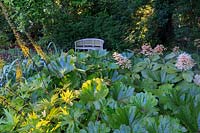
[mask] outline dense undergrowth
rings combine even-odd
[[[164,49],[161,45],[153,49],[145,44],[141,53],[135,53],[130,51],[119,54],[106,51],[98,51],[80,52],[74,53],[72,49],[66,53],[62,53],[56,52],[50,53],[46,61],[39,58],[39,56],[33,56],[31,61],[27,59],[21,60],[18,59],[11,63],[3,66],[1,70],[0,107],[0,132],[18,132],[23,133],[30,132],[34,133],[49,132],[59,132],[102,133],[110,132],[121,133],[147,133],[167,133],[190,132],[192,133],[200,131],[200,77],[198,74],[199,70],[195,66],[195,62],[190,55],[176,49],[172,52],[165,52],[163,55]]]

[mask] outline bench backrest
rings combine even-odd
[[[87,39],[83,39],[75,41],[75,51],[80,50],[103,50],[103,48],[104,40],[100,39],[92,38],[85,38]]]

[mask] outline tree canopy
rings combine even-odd
[[[200,24],[200,0],[192,0],[188,1],[182,0],[107,0],[44,0],[40,1],[32,0],[19,0],[15,1],[11,0],[2,0],[2,2],[8,10],[9,17],[21,33],[27,32],[31,34],[32,38],[40,44],[45,45],[52,41],[62,48],[73,48],[73,42],[81,38],[95,37],[100,38],[105,40],[105,49],[115,49],[122,50],[127,48],[132,49],[145,43],[149,43],[155,45],[160,43],[167,46],[177,45],[184,48],[193,48],[194,40],[199,38]],[[0,25],[1,29],[0,45],[4,44],[5,40],[13,41],[12,32],[8,30],[7,22],[1,13],[0,19],[2,20]]]

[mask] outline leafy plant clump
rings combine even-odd
[[[112,53],[105,50],[99,51],[80,52],[74,53],[72,49],[66,53],[59,53],[48,55],[48,63],[40,56],[33,56],[32,59],[16,60],[10,64],[4,64],[0,70],[0,80],[1,84],[0,93],[0,132],[18,132],[23,133],[30,132],[34,133],[47,132],[53,132],[57,133],[64,132],[75,133],[73,132],[88,133],[108,133],[112,132],[117,133],[178,133],[187,132],[192,133],[200,131],[200,87],[199,70],[195,61],[190,55],[179,50],[164,52],[166,49],[161,45],[156,46],[155,48],[145,45],[140,53],[129,52],[119,53]]]

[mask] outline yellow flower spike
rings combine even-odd
[[[29,57],[30,51],[29,53],[29,48],[22,44],[19,44],[20,42],[21,41],[17,41],[19,45],[19,46],[22,51],[24,56],[27,57]]]
[[[46,61],[47,61],[47,57],[46,54],[45,54],[40,46],[32,42],[33,45],[35,49],[39,56],[40,54],[41,58],[45,60]]]
[[[14,34],[17,42],[19,46],[22,51],[22,52],[25,57],[29,57],[30,51],[29,53],[29,48],[25,46],[25,44],[21,38],[19,34],[20,33],[16,33],[18,32],[14,29],[13,30]]]
[[[47,56],[43,51],[41,47],[37,44],[35,42],[30,35],[26,32],[25,33],[26,35],[29,40],[33,46],[36,51],[38,55],[40,55],[41,58],[47,62]]]
[[[16,81],[19,82],[20,82],[23,75],[23,74],[20,64],[17,63],[16,68]]]
[[[60,95],[62,99],[62,100],[71,105],[72,103],[72,101],[75,97],[74,93],[72,92],[74,91],[66,90],[68,91],[63,91],[61,95],[60,93]]]
[[[24,56],[27,57],[29,56],[29,51],[28,47],[25,46],[25,41],[24,43],[20,36],[16,29],[16,28],[12,22],[11,21],[9,17],[8,12],[6,8],[2,2],[0,2],[0,6],[2,10],[2,12],[4,15],[4,16],[12,30],[13,30],[13,32],[18,44],[22,51]]]
[[[5,64],[4,60],[0,58],[0,69],[2,69]]]

